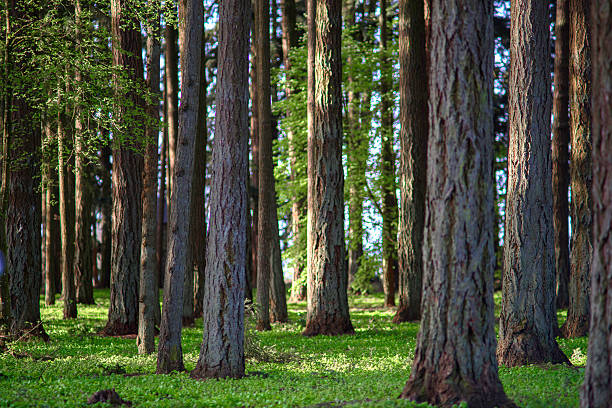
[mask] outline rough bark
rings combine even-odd
[[[100,250],[101,256],[100,283],[99,287],[106,288],[110,288],[111,262],[111,238],[112,222],[111,218],[112,210],[112,191],[111,172],[112,168],[111,157],[111,149],[107,146],[103,146],[100,153],[102,168],[101,174],[102,186],[101,218],[100,227],[102,233],[101,238],[101,246]]]
[[[610,288],[612,281],[612,240],[609,235],[612,230],[612,162],[610,158],[610,148],[612,141],[612,63],[612,1],[605,0],[591,3],[592,98],[592,160],[593,172],[592,189],[593,211],[593,246],[591,270],[591,306],[587,361],[581,393],[581,408],[609,408],[612,400],[612,333],[610,329],[612,322],[612,292]]]
[[[592,202],[591,198],[592,178],[592,164],[591,157],[592,145],[591,122],[591,68],[589,15],[590,11],[589,1],[570,0],[570,102],[571,154],[570,168],[571,190],[572,237],[570,261],[569,302],[567,320],[561,330],[565,337],[580,337],[588,334],[590,302],[589,301],[592,242]]]
[[[146,69],[147,75],[146,84],[153,97],[152,101],[147,107],[148,121],[145,136],[146,141],[144,165],[142,199],[142,233],[139,284],[139,308],[137,345],[139,354],[152,354],[155,350],[155,309],[159,308],[158,289],[155,278],[156,268],[156,220],[158,160],[158,123],[159,119],[160,45],[157,38],[159,27],[159,16],[152,20],[147,28],[146,51]]]
[[[424,4],[420,1],[400,1],[400,158],[400,197],[401,207],[399,217],[398,249],[399,267],[399,306],[393,321],[397,323],[419,319],[421,315],[421,301],[423,268],[422,259],[422,247],[425,217],[425,206],[427,159],[428,121],[427,98],[428,100]]]
[[[171,24],[166,24],[165,33],[165,51],[164,55],[165,61],[165,96],[166,122],[168,138],[167,171],[167,175],[166,179],[167,185],[167,210],[169,215],[172,189],[172,176],[174,171],[174,167],[179,126],[179,99],[178,95],[179,89],[179,71],[178,67],[179,61],[177,28]]]
[[[342,166],[342,105],[341,82],[342,71],[341,62],[341,0],[308,0],[308,65],[309,107],[308,162],[308,183],[307,280],[308,296],[306,326],[303,332],[305,336],[346,334],[355,332],[349,316],[347,292],[347,273],[345,261],[344,222],[344,176]]]
[[[258,195],[259,175],[258,171],[259,165],[259,132],[257,82],[257,47],[259,35],[255,21],[256,16],[253,15],[251,51],[250,88],[251,107],[250,128],[251,157],[250,170],[250,184],[247,185],[247,190],[251,206],[252,214],[250,263],[251,263],[251,281],[253,288],[257,288],[257,264],[258,260],[257,253],[258,219],[258,205],[259,199]],[[250,0],[255,12],[256,0]]]
[[[185,277],[189,268],[193,274],[193,266],[187,264],[189,245],[189,233],[194,152],[199,110],[202,34],[203,18],[203,6],[201,0],[182,0],[179,4],[179,32],[181,48],[181,96],[179,126],[174,167],[172,174],[172,183],[170,213],[168,227],[168,252],[165,271],[163,304],[158,348],[157,373],[169,373],[174,370],[184,370],[181,340],[183,301]],[[193,302],[193,280],[191,280],[191,302]]]
[[[380,0],[380,15],[381,73],[380,87],[381,95],[381,125],[380,129],[382,150],[381,156],[382,214],[383,221],[382,225],[383,271],[383,284],[385,295],[384,306],[389,307],[395,306],[395,294],[398,285],[397,260],[397,231],[398,209],[396,192],[395,169],[395,153],[393,147],[393,114],[392,110],[393,98],[391,91],[392,75],[388,52],[387,0]]]
[[[68,160],[69,151],[67,145],[69,140],[66,115],[61,107],[58,116],[58,127],[57,131],[59,166],[58,164],[60,223],[61,247],[61,267],[63,310],[63,319],[77,318],[76,291],[74,279],[74,213],[74,180],[71,166]]]
[[[568,288],[570,268],[568,220],[569,213],[568,198],[569,174],[569,140],[570,136],[569,127],[569,46],[569,0],[557,0],[556,7],[555,36],[554,83],[552,137],[552,148],[553,206],[553,213],[556,275],[557,283],[556,304],[557,308],[567,308],[569,300]]]
[[[102,332],[107,335],[137,334],[140,255],[142,209],[141,202],[143,157],[128,146],[115,138],[113,142],[112,185],[112,204],[110,305],[107,324]],[[126,70],[128,78],[136,84],[144,81],[143,72],[140,24],[126,8],[125,0],[111,0],[111,21],[113,41],[113,64]],[[134,112],[128,112],[125,107],[117,105],[115,109],[117,120],[124,137],[131,142],[136,142],[139,133],[143,129],[135,122]],[[145,110],[144,101],[134,93],[126,94],[117,87],[116,92],[121,98],[129,98],[133,104]],[[131,120],[127,122],[127,116],[131,116]]]
[[[204,337],[197,365],[190,375],[194,378],[239,378],[244,376],[244,291],[247,256],[246,249],[246,227],[248,160],[248,62],[250,9],[249,0],[227,0],[219,4],[219,26],[218,71],[216,101],[215,136],[212,157],[212,177],[210,191],[210,214],[207,241],[205,300],[203,320],[204,326]]]
[[[493,123],[492,100],[493,68],[493,4],[489,1],[459,0],[432,0],[431,45],[429,51],[431,66],[429,82],[429,130],[426,215],[423,250],[424,277],[421,326],[410,377],[400,397],[441,406],[449,406],[465,401],[469,407],[513,406],[506,396],[498,376],[495,349],[493,282],[495,256],[493,249],[494,196],[493,171]]]
[[[554,233],[552,219],[552,174],[550,128],[551,95],[550,91],[548,3],[531,0],[517,0],[511,4],[511,59],[509,89],[509,121],[508,184],[507,189],[501,312],[497,356],[500,364],[511,366],[548,362],[557,363],[570,363],[555,341],[554,333],[557,326],[555,299]]]

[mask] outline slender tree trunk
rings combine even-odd
[[[570,166],[571,176],[572,226],[571,263],[569,290],[569,303],[567,320],[561,330],[565,337],[580,337],[588,334],[590,302],[589,302],[592,243],[592,227],[593,211],[591,195],[592,181],[592,163],[591,156],[592,146],[591,123],[591,57],[590,53],[591,43],[589,22],[590,14],[590,6],[588,1],[570,0],[570,71],[571,83],[570,87],[571,109],[571,159]]]
[[[239,378],[244,376],[244,291],[247,256],[246,249],[246,228],[248,160],[248,63],[250,8],[248,0],[227,0],[219,4],[219,24],[218,71],[216,101],[215,138],[212,156],[212,178],[210,190],[210,214],[207,244],[205,299],[203,320],[204,326],[204,337],[197,365],[190,375],[194,378]]]
[[[160,44],[156,37],[159,32],[159,14],[147,29],[146,50],[147,88],[153,94],[153,99],[147,108],[148,119],[153,123],[147,123],[145,136],[146,140],[142,198],[142,236],[140,266],[140,280],[137,347],[140,354],[152,354],[155,350],[154,338],[155,334],[155,309],[159,307],[157,282],[155,278],[156,268],[156,202],[158,166],[158,141],[160,62]],[[152,1],[151,5],[155,7],[156,3]]]
[[[110,300],[110,305],[107,324],[102,333],[108,335],[137,334],[138,324],[138,303],[142,209],[141,203],[143,163],[143,157],[132,149],[115,138],[113,149],[112,178],[112,238]],[[124,0],[111,0],[111,6],[113,49],[113,64],[126,70],[131,81],[140,85],[144,80],[143,72],[140,24],[133,16]],[[121,106],[117,106],[115,114],[121,131],[135,143],[134,137],[142,131],[144,119],[135,121],[133,116],[127,119],[128,112]],[[135,93],[124,94],[117,86],[116,91],[120,97],[129,98],[134,105],[144,111],[146,107],[144,101]]]
[[[553,216],[555,239],[555,262],[557,281],[556,308],[567,308],[569,300],[568,286],[570,269],[569,246],[568,217],[569,212],[568,199],[569,172],[568,167],[569,155],[568,151],[570,134],[568,109],[569,99],[569,0],[557,0],[556,5],[554,79],[553,114],[554,119],[552,128],[553,134],[552,143],[553,211]]]
[[[400,5],[400,168],[400,183],[401,209],[399,219],[398,251],[399,259],[399,306],[393,321],[397,323],[419,319],[421,315],[421,301],[423,268],[422,259],[422,247],[425,217],[426,177],[428,126],[428,116],[427,101],[428,97],[424,8],[424,2],[401,0]]]
[[[167,207],[168,215],[170,212],[170,204],[172,189],[172,176],[174,171],[174,167],[178,133],[179,127],[179,99],[178,95],[179,87],[179,72],[178,68],[179,62],[177,36],[178,38],[177,28],[170,24],[166,24],[165,33],[165,95],[166,123],[168,136],[167,175],[166,179],[167,183]],[[167,231],[168,236],[170,231]]]
[[[492,88],[493,78],[493,3],[489,1],[455,0],[432,0],[432,16],[430,58],[431,66],[429,82],[429,106],[438,108],[429,110],[429,131],[426,217],[423,249],[424,277],[421,326],[410,377],[400,397],[445,407],[465,401],[469,407],[502,407],[513,406],[506,396],[498,376],[495,349],[493,278],[495,257],[493,249],[493,226],[494,216]]]
[[[612,241],[609,236],[612,229],[612,162],[610,158],[610,147],[612,143],[612,68],[610,62],[612,58],[612,12],[612,0],[604,0],[591,3],[592,55],[592,148],[593,178],[592,182],[593,218],[593,245],[591,271],[591,285],[590,324],[586,370],[581,392],[581,408],[609,408],[612,400],[612,333],[610,329],[612,322],[612,293],[609,289],[612,282]]]
[[[158,348],[157,373],[169,373],[174,370],[184,371],[181,339],[183,300],[186,270],[193,269],[187,262],[189,247],[189,233],[194,152],[199,110],[202,35],[203,17],[203,8],[201,0],[189,0],[179,3],[179,40],[182,47],[181,54],[181,101],[176,156],[172,178],[172,184],[168,237],[168,254],[166,266],[162,315]]]
[[[55,285],[56,277],[59,273],[59,265],[57,255],[57,241],[54,240],[57,235],[57,222],[56,217],[60,217],[57,206],[57,196],[56,192],[57,188],[56,162],[57,156],[55,148],[54,135],[51,128],[52,122],[50,118],[46,118],[44,124],[45,136],[45,140],[43,148],[45,172],[45,187],[44,197],[46,210],[44,219],[45,239],[44,243],[45,263],[45,305],[51,305],[55,304],[55,299],[56,289]]]
[[[101,251],[100,287],[105,288],[110,288],[111,262],[111,233],[112,193],[111,172],[112,168],[111,159],[111,149],[107,146],[103,146],[100,153],[101,157],[102,169],[101,175],[102,185],[101,222],[100,220],[101,237]]]
[[[203,312],[206,256],[206,226],[205,197],[207,150],[208,135],[207,130],[207,105],[206,101],[207,93],[206,65],[205,29],[203,25],[202,30],[201,65],[200,70],[199,107],[195,146],[194,164],[192,190],[192,200],[190,234],[191,247],[194,265],[197,271],[194,276],[194,318],[201,317]]]
[[[160,175],[157,199],[156,234],[156,273],[155,277],[156,281],[156,287],[159,289],[163,279],[164,257],[165,245],[166,229],[164,220],[166,207],[166,169],[167,161],[168,139],[167,131],[164,126],[162,133],[162,144],[160,150]],[[167,115],[165,107],[166,98],[164,96],[164,121]]]
[[[308,241],[307,245],[308,295],[306,326],[303,335],[310,336],[322,334],[331,335],[345,334],[355,332],[349,317],[347,291],[347,273],[345,261],[344,222],[344,178],[342,166],[342,104],[341,81],[342,76],[341,57],[341,0],[308,0],[308,44],[309,126],[308,149]]]
[[[259,215],[258,205],[259,201],[258,193],[259,189],[259,125],[258,112],[259,108],[258,104],[257,67],[258,61],[257,52],[257,44],[259,44],[259,34],[255,20],[256,16],[257,0],[251,0],[251,4],[254,12],[252,23],[251,61],[250,78],[251,82],[250,89],[251,106],[250,129],[251,154],[250,173],[250,185],[247,185],[247,191],[251,202],[252,216],[251,239],[251,280],[253,288],[257,288],[257,265],[258,261],[257,250],[257,246]]]
[[[385,295],[385,307],[395,306],[395,294],[397,287],[398,276],[397,271],[397,250],[396,246],[398,210],[396,193],[395,170],[395,153],[393,147],[393,114],[392,110],[393,97],[391,93],[391,86],[392,72],[387,54],[388,50],[387,5],[386,0],[380,0],[380,9],[381,73],[380,87],[381,93],[381,126],[380,130],[382,142],[381,168],[382,186],[382,206],[383,228],[382,234],[383,246],[383,280]]]
[[[552,220],[552,176],[550,130],[550,116],[551,98],[550,91],[548,3],[532,0],[517,0],[511,4],[511,55],[509,105],[509,123],[508,184],[507,191],[501,314],[497,355],[500,364],[511,366],[545,362],[560,363],[569,362],[557,344],[554,335],[557,324],[555,302],[554,235]]]

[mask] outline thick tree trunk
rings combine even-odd
[[[381,59],[381,78],[380,82],[381,100],[381,126],[380,130],[382,150],[381,158],[382,196],[382,211],[383,225],[382,232],[383,264],[383,283],[385,295],[385,307],[395,306],[395,294],[398,285],[397,260],[397,231],[398,209],[396,193],[395,168],[395,153],[393,147],[393,114],[392,110],[393,97],[391,93],[392,73],[388,55],[388,51],[387,4],[386,0],[380,0],[380,8],[381,12],[380,19]]]
[[[67,135],[67,119],[62,107],[58,115],[58,131],[57,129],[59,166],[58,165],[59,183],[60,232],[61,236],[61,268],[62,286],[63,310],[63,319],[77,318],[76,291],[74,279],[74,213],[74,180],[72,170],[68,161],[69,151],[67,144],[71,138]]]
[[[341,0],[308,0],[309,104],[308,167],[308,240],[307,246],[308,296],[306,326],[303,332],[305,336],[346,334],[355,332],[349,317],[347,291],[347,273],[345,259],[344,226],[344,176],[342,166],[342,105],[341,82],[342,73],[341,60]]]
[[[130,147],[115,139],[113,149],[112,178],[112,239],[110,298],[110,305],[107,324],[102,332],[107,335],[137,334],[140,255],[142,210],[141,203],[143,158]],[[126,70],[131,81],[138,84],[144,81],[143,72],[140,24],[126,8],[125,0],[111,0],[111,6],[113,45],[113,64]],[[117,105],[116,112],[118,124],[130,141],[134,142],[135,135],[142,131],[141,125],[133,117],[129,120],[125,108]],[[122,97],[129,98],[135,106],[146,109],[144,101],[134,93],[126,94],[119,88],[115,91]]]
[[[550,92],[548,3],[534,0],[518,0],[512,3],[511,14],[511,55],[509,103],[509,120],[508,185],[507,190],[501,313],[497,354],[499,364],[510,366],[547,362],[558,363],[570,363],[557,344],[554,334],[557,323],[555,304],[554,234],[552,220],[552,194],[550,124],[551,97]]]
[[[610,146],[612,146],[612,73],[612,16],[612,0],[604,0],[591,3],[592,55],[592,150],[593,176],[592,187],[593,213],[593,246],[591,272],[591,309],[587,361],[584,380],[581,392],[581,408],[609,408],[612,400],[612,333],[610,329],[612,322],[612,293],[609,288],[612,283],[612,241],[609,236],[612,229],[612,162],[610,158]]]
[[[248,0],[227,0],[219,4],[219,28],[218,71],[216,101],[215,138],[212,156],[212,178],[210,190],[210,214],[207,244],[205,299],[203,320],[204,326],[204,337],[197,365],[190,375],[194,378],[239,378],[244,376],[244,291],[247,256],[246,249],[246,229],[248,158],[248,63],[250,8]]]
[[[205,40],[205,29],[203,25],[202,30],[201,65],[200,70],[199,107],[195,144],[194,166],[193,170],[191,220],[190,227],[190,238],[193,264],[195,268],[194,275],[194,309],[193,318],[202,317],[204,297],[206,255],[206,232],[205,193],[208,133],[207,132],[207,105],[206,101],[207,93]]]
[[[174,168],[176,150],[179,127],[179,99],[178,95],[179,89],[179,71],[178,67],[179,63],[178,43],[177,42],[178,38],[177,28],[170,24],[166,24],[165,33],[165,51],[164,55],[165,61],[165,96],[166,122],[168,138],[167,171],[167,175],[166,179],[167,185],[167,194],[166,198],[167,204],[167,213],[170,214],[170,204],[172,189],[172,179]],[[168,236],[170,231],[167,231]]]
[[[112,169],[111,158],[111,149],[106,146],[101,149],[101,156],[102,170],[101,174],[102,186],[102,192],[101,215],[100,228],[102,233],[101,238],[101,250],[100,288],[110,288],[111,264],[111,236],[112,222],[111,218],[112,210],[112,190],[111,173]]]
[[[410,377],[400,397],[434,405],[449,406],[465,401],[469,407],[502,407],[513,406],[506,396],[498,376],[495,354],[495,336],[493,286],[494,261],[493,238],[494,211],[492,90],[493,76],[493,4],[489,1],[455,0],[432,0],[432,14],[430,58],[431,66],[436,68],[429,71],[429,130],[426,218],[423,249],[424,277],[421,326]]]
[[[569,0],[557,0],[556,5],[554,79],[553,114],[552,160],[553,194],[553,212],[555,255],[555,263],[557,280],[556,291],[556,308],[567,308],[569,300],[568,286],[570,269],[568,219],[569,212],[568,199],[569,171],[568,167],[569,155],[568,151],[570,138],[568,108],[569,98]]]
[[[402,1],[400,3],[400,183],[401,208],[399,219],[398,249],[399,265],[399,306],[393,321],[397,323],[419,319],[421,315],[421,301],[423,268],[422,259],[422,247],[425,216],[426,175],[428,128],[428,118],[427,99],[428,99],[424,5],[421,1]]]
[[[75,228],[74,272],[75,276],[76,298],[78,303],[87,304],[94,304],[92,263],[91,256],[92,252],[91,225],[92,204],[91,199],[91,177],[86,155],[87,150],[86,139],[86,126],[81,108],[81,95],[77,95],[77,102],[74,110],[75,142]],[[82,12],[80,0],[74,0],[75,14],[76,46],[78,51],[82,53],[81,40],[81,16]],[[78,85],[84,80],[78,68],[75,73],[75,81]]]
[[[147,123],[145,136],[146,140],[142,198],[142,235],[139,282],[139,307],[137,346],[139,354],[152,354],[155,350],[155,342],[154,344],[156,310],[159,306],[157,281],[155,277],[156,269],[156,219],[158,160],[158,141],[160,62],[160,45],[157,37],[159,30],[159,15],[147,29],[146,50],[147,87],[153,96],[152,103],[147,106],[147,114],[151,123]]]
[[[589,22],[590,14],[590,2],[580,0],[570,0],[570,71],[571,83],[570,87],[571,109],[570,121],[571,133],[571,203],[572,225],[571,264],[569,288],[569,304],[567,318],[562,330],[565,337],[579,337],[587,335],[589,327],[589,302],[592,243],[592,201],[591,197],[592,179],[592,165],[591,156],[592,146],[591,123],[591,58],[590,51],[591,43]]]
[[[172,182],[170,213],[168,228],[168,252],[165,272],[163,304],[158,348],[157,373],[169,373],[174,370],[184,371],[181,339],[185,278],[188,268],[193,278],[193,268],[191,264],[187,264],[189,247],[189,233],[194,151],[198,121],[200,89],[201,54],[203,17],[203,6],[201,0],[188,0],[179,3],[179,32],[181,48],[181,99],[178,135]],[[191,278],[191,304],[193,301],[193,280]]]

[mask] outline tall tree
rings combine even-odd
[[[380,0],[380,32],[381,54],[380,64],[381,74],[380,84],[381,102],[381,123],[380,130],[382,142],[381,166],[382,190],[382,215],[383,221],[382,236],[383,258],[383,280],[385,295],[385,307],[395,306],[395,293],[397,289],[398,278],[397,267],[397,231],[398,209],[396,193],[395,168],[395,153],[393,147],[393,96],[391,88],[392,84],[392,72],[389,57],[389,39],[387,15],[387,0]]]
[[[612,229],[612,162],[610,158],[610,147],[612,143],[612,68],[610,62],[612,58],[612,0],[604,0],[591,3],[592,55],[592,150],[593,176],[592,189],[593,211],[593,246],[591,270],[591,310],[587,361],[584,380],[581,392],[581,408],[608,408],[612,399],[612,333],[609,328],[612,324],[612,293],[609,289],[612,282],[612,241],[609,234]]]
[[[210,191],[210,214],[207,241],[205,300],[203,317],[204,336],[199,358],[191,376],[195,378],[239,378],[244,376],[244,293],[247,256],[246,249],[246,228],[248,160],[248,65],[250,6],[248,0],[228,0],[219,3],[219,34],[215,129],[215,138],[212,155],[212,177]]]
[[[167,187],[167,193],[166,198],[168,215],[170,210],[170,203],[172,187],[172,176],[174,169],[175,158],[179,125],[179,71],[178,67],[179,63],[178,35],[176,26],[169,22],[166,22],[165,33],[165,48],[164,52],[165,68],[165,105],[166,117],[164,118],[166,122],[168,139],[167,151],[167,173],[166,177]],[[176,12],[175,3],[171,3],[174,10],[171,12]]]
[[[570,268],[568,220],[569,211],[568,200],[569,172],[568,166],[569,154],[569,96],[569,0],[556,0],[554,79],[552,142],[553,212],[555,256],[555,266],[557,279],[556,308],[567,308],[569,300],[568,288]]]
[[[507,190],[502,293],[502,303],[497,354],[499,363],[509,366],[546,362],[559,363],[568,361],[555,340],[554,333],[557,326],[555,303],[554,235],[552,220],[552,193],[550,123],[551,98],[550,91],[548,3],[534,0],[518,0],[511,3],[511,35],[510,46],[511,58],[509,92],[509,120],[508,185]]]
[[[155,351],[154,337],[155,333],[155,320],[156,310],[159,306],[157,281],[155,277],[156,269],[156,250],[157,246],[156,221],[158,158],[158,135],[160,80],[160,46],[158,38],[159,32],[159,14],[156,12],[154,17],[147,24],[146,53],[147,87],[153,97],[147,108],[148,119],[145,132],[145,152],[142,199],[142,233],[139,284],[139,308],[137,345],[139,354],[149,354]],[[153,8],[157,8],[157,2],[149,2]]]
[[[570,100],[571,112],[570,117],[571,139],[571,160],[570,164],[571,180],[571,203],[572,225],[571,263],[569,289],[569,303],[567,320],[561,330],[566,337],[581,337],[588,333],[590,305],[589,301],[592,240],[592,201],[591,197],[592,179],[592,168],[591,153],[592,149],[591,118],[591,58],[590,51],[591,43],[589,22],[590,14],[590,1],[570,0]]]
[[[250,180],[247,186],[250,206],[252,211],[251,226],[251,244],[250,261],[251,283],[253,288],[257,287],[257,265],[258,261],[257,250],[258,225],[259,219],[258,212],[258,205],[259,199],[258,194],[259,176],[258,172],[259,164],[259,127],[258,112],[259,108],[258,103],[257,88],[257,48],[259,43],[258,36],[258,28],[255,22],[256,17],[257,0],[251,0],[253,12],[251,31],[252,39],[250,48],[251,52],[250,85],[251,111],[250,122],[250,144],[251,149]]]
[[[59,232],[59,227],[58,223],[59,213],[57,203],[57,173],[56,169],[58,156],[55,149],[55,135],[52,130],[52,121],[50,117],[44,119],[44,138],[43,149],[44,177],[45,184],[44,197],[46,209],[43,220],[45,232],[44,239],[45,269],[45,305],[51,305],[55,304],[56,284],[56,280],[60,273],[60,261],[61,257],[58,242],[61,246],[61,238],[57,239]]]
[[[125,140],[119,140],[116,134],[113,143],[112,184],[113,207],[112,212],[112,231],[110,305],[107,323],[103,331],[107,335],[137,334],[137,330],[141,231],[141,202],[143,159],[141,155],[128,145],[127,141],[137,144],[143,130],[140,124],[143,120],[126,108],[124,104],[118,104],[115,109],[120,133]],[[134,10],[130,9],[131,4],[125,0],[111,0],[111,18],[113,58],[113,65],[122,68],[131,82],[140,86],[144,81],[140,27],[140,23],[135,17]],[[143,99],[134,92],[126,94],[120,84],[120,79],[116,77],[115,82],[117,97],[126,98],[136,107],[146,110]]]
[[[201,55],[203,16],[202,0],[186,0],[179,3],[179,39],[181,46],[181,99],[178,135],[172,182],[170,213],[168,229],[168,252],[165,271],[163,304],[158,348],[157,373],[168,373],[174,370],[184,370],[181,340],[183,302],[186,269],[194,269],[186,263],[189,249],[189,233],[194,150],[198,121],[200,88]]]
[[[341,80],[342,76],[341,57],[341,0],[308,0],[308,145],[308,183],[307,280],[308,294],[306,326],[302,334],[309,336],[322,334],[335,335],[355,332],[349,317],[347,291],[347,272],[345,262],[344,223],[344,176],[342,166],[342,101]]]
[[[112,209],[112,186],[111,175],[112,167],[111,156],[112,154],[110,146],[103,146],[100,152],[101,172],[100,170],[101,188],[101,202],[100,215],[101,213],[100,228],[102,233],[101,238],[100,252],[101,256],[100,282],[99,286],[105,288],[110,288],[112,244],[111,246],[111,235],[112,223],[111,219]]]
[[[494,214],[492,85],[493,73],[493,3],[481,0],[432,0],[431,31],[429,55],[431,66],[429,82],[429,106],[438,108],[429,110],[429,129],[426,220],[423,249],[424,277],[421,327],[410,377],[400,397],[418,401],[425,401],[435,405],[449,406],[464,401],[471,407],[513,406],[506,396],[498,376],[495,349],[493,286],[494,261],[493,240],[493,222]]]
[[[422,247],[425,217],[425,206],[428,121],[427,98],[428,100],[424,3],[420,1],[407,1],[401,0],[399,5],[400,9],[400,33],[399,37],[400,47],[400,185],[401,207],[399,217],[398,252],[399,264],[399,305],[393,321],[397,323],[419,319],[421,315],[421,301],[423,266],[422,261]]]

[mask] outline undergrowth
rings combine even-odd
[[[133,407],[261,407],[265,406],[330,407],[334,406],[401,407],[424,406],[397,399],[409,375],[418,327],[417,323],[391,324],[393,311],[381,307],[383,301],[381,296],[351,297],[351,318],[356,331],[355,335],[335,337],[321,336],[306,339],[300,334],[305,324],[305,303],[289,304],[289,323],[273,325],[273,331],[260,333],[255,331],[252,317],[247,317],[246,332],[246,378],[237,379],[199,381],[190,379],[187,373],[155,375],[156,355],[138,356],[135,339],[100,337],[96,334],[105,324],[109,301],[108,290],[96,290],[96,306],[79,306],[79,318],[75,320],[62,320],[61,301],[50,307],[41,306],[44,328],[51,338],[48,343],[37,340],[8,342],[0,353],[0,407],[87,407],[87,400],[97,391],[114,389],[123,400],[131,402]],[[560,346],[577,367],[544,365],[515,368],[500,367],[500,376],[508,395],[521,407],[579,407],[579,387],[583,379],[587,342],[586,338],[570,340],[560,339]],[[183,330],[183,347],[186,369],[194,369],[202,339],[201,319],[192,327]],[[110,406],[99,402],[94,406]]]

